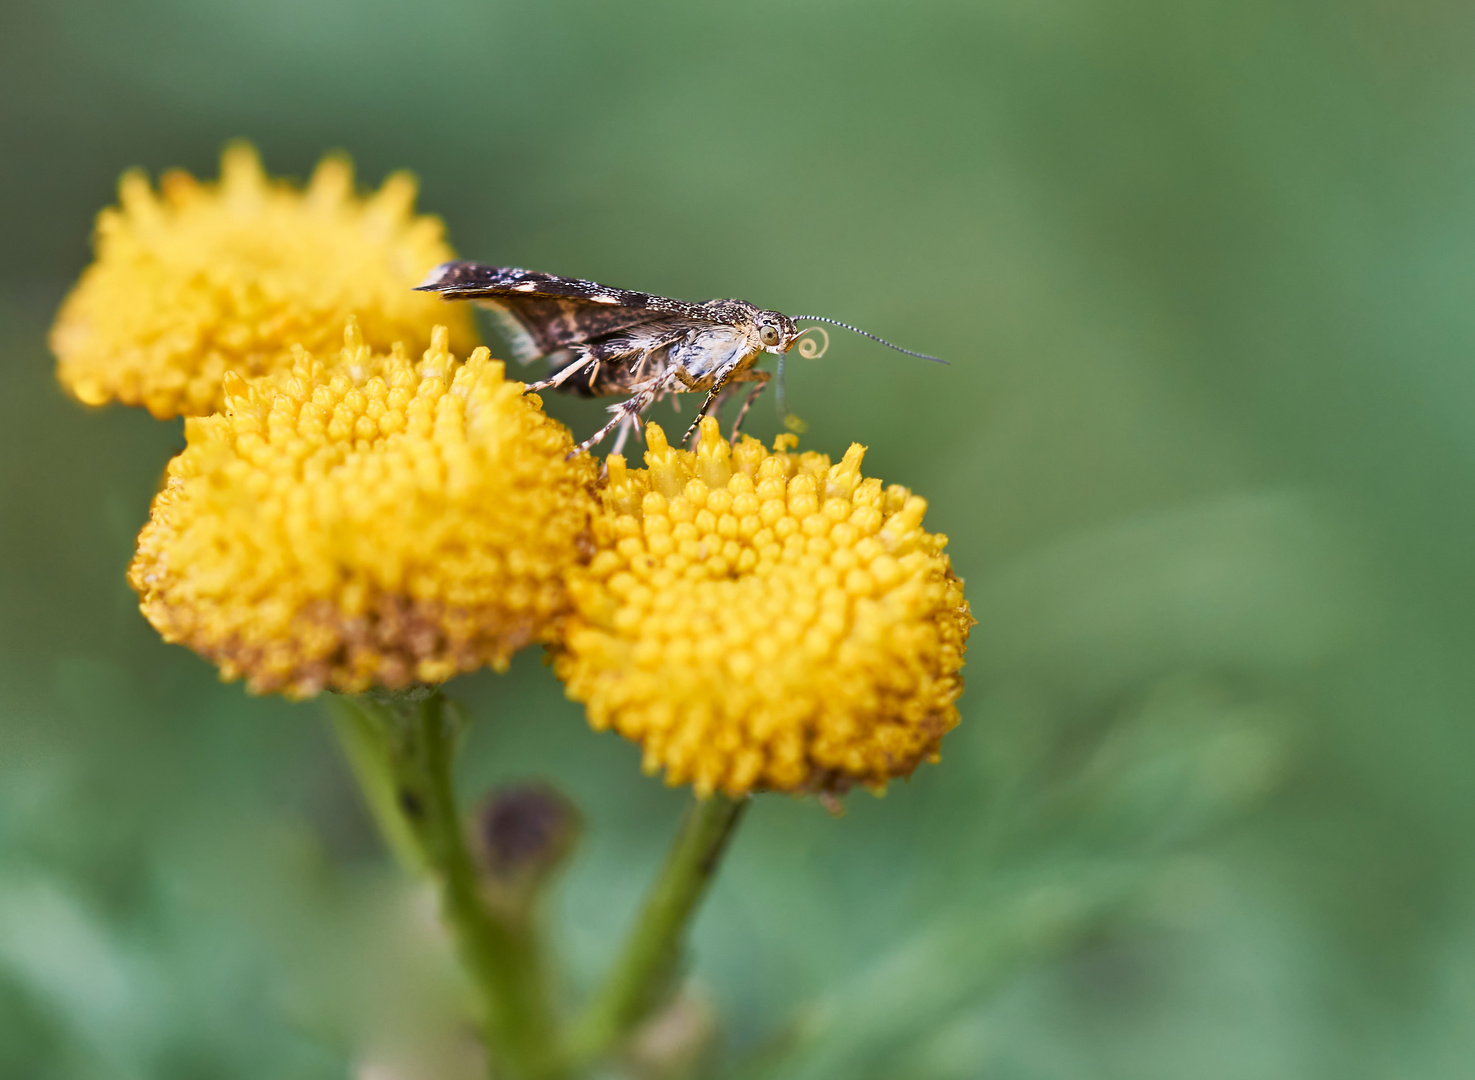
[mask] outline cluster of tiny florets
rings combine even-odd
[[[396,173],[375,193],[357,195],[347,159],[325,157],[304,188],[267,178],[253,149],[239,143],[226,150],[217,184],[169,172],[156,190],[136,171],[122,177],[119,205],[98,216],[95,259],[64,303],[51,334],[62,386],[85,404],[141,403],[159,418],[185,415],[187,447],[171,464],[128,573],[145,615],[166,640],[188,646],[254,690],[296,697],[433,683],[485,666],[504,670],[513,651],[538,641],[552,649],[554,670],[596,729],[613,729],[642,746],[644,768],[704,794],[776,790],[838,794],[857,782],[877,790],[938,755],[942,736],[955,725],[970,612],[939,535],[923,529],[924,499],[860,473],[864,448],[853,444],[841,460],[793,451],[794,436],[781,436],[771,451],[750,437],[730,446],[709,417],[693,450],[671,448],[658,425],[648,425],[644,470],[612,454],[601,487],[596,464],[487,351],[476,344],[470,310],[412,290],[429,268],[454,258],[438,219],[414,214],[415,181]]]
[[[120,184],[120,205],[99,215],[95,239],[97,257],[62,306],[51,338],[62,386],[87,405],[116,401],[145,406],[157,417],[207,415],[224,405],[223,379],[227,371],[249,377],[291,368],[293,345],[315,352],[332,352],[347,318],[356,317],[371,348],[386,352],[397,340],[414,354],[426,347],[434,322],[450,325],[453,347],[463,354],[477,343],[470,312],[412,290],[427,268],[452,257],[440,219],[413,214],[416,183],[407,173],[392,174],[378,191],[360,198],[354,190],[352,165],[342,155],[324,158],[304,189],[267,178],[252,147],[239,143],[225,151],[219,183],[203,183],[180,171],[164,175],[157,194],[141,172],[126,173]]]
[[[348,324],[343,352],[330,367],[298,349],[292,371],[250,382],[228,373],[224,412],[186,422],[187,449],[172,462],[129,573],[146,616],[166,639],[183,643],[216,662],[225,678],[245,677],[251,689],[302,697],[329,688],[351,692],[440,680],[485,665],[503,668],[513,650],[546,637],[566,605],[563,571],[586,550],[595,467],[585,455],[567,460],[572,438],[480,347],[462,364],[449,351],[449,333],[441,326],[418,364],[399,350],[373,355],[355,324]]]
[[[647,426],[646,470],[632,470],[614,454],[593,529],[597,553],[588,566],[573,571],[570,591],[576,611],[567,621],[554,667],[597,730],[611,727],[642,745],[646,771],[664,770],[668,782],[737,794],[759,789],[838,791],[856,782],[878,787],[936,756],[942,735],[956,724],[965,641],[973,620],[943,550],[947,538],[922,529],[926,500],[861,475],[863,448],[855,444],[838,464],[821,454],[771,451],[749,438],[731,449],[708,418],[695,452],[671,448],[657,424]]]

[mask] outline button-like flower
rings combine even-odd
[[[570,572],[574,606],[554,663],[570,697],[586,703],[592,726],[613,729],[642,744],[646,771],[665,769],[667,781],[737,795],[756,789],[842,791],[856,781],[877,788],[937,756],[941,737],[957,723],[964,647],[973,619],[943,550],[947,538],[921,529],[926,500],[860,475],[864,448],[854,444],[837,465],[821,454],[785,452],[793,436],[781,436],[773,453],[751,438],[730,449],[709,417],[695,452],[671,448],[657,424],[647,427],[646,470],[632,470],[614,454],[593,529],[598,553],[588,565]]]
[[[433,322],[449,324],[455,349],[463,354],[477,343],[470,313],[411,290],[428,268],[452,257],[439,218],[414,215],[415,181],[406,173],[393,174],[376,193],[360,199],[354,192],[352,165],[341,155],[322,160],[305,189],[267,178],[252,147],[235,143],[223,156],[220,182],[202,183],[182,172],[167,173],[156,195],[141,172],[125,173],[120,183],[120,207],[101,211],[95,233],[96,258],[62,306],[51,337],[62,385],[80,401],[95,406],[114,400],[145,406],[157,417],[209,414],[223,405],[222,381],[227,370],[248,377],[291,368],[291,346],[331,353],[348,317],[356,317],[371,348],[384,352],[399,340],[414,354],[425,348]]]
[[[226,679],[245,676],[251,689],[304,697],[328,688],[349,692],[442,680],[485,664],[503,669],[514,649],[546,637],[567,604],[563,576],[587,551],[595,466],[586,454],[566,460],[573,440],[481,347],[462,364],[451,355],[447,329],[436,327],[431,347],[415,365],[398,346],[388,355],[373,355],[351,322],[340,359],[327,367],[299,348],[291,371],[252,381],[227,373],[224,413],[186,421],[187,448],[170,463],[165,487],[156,498],[129,574],[145,615],[166,640],[183,643],[215,662]]]

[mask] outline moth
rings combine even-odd
[[[435,267],[417,288],[452,300],[473,299],[492,312],[509,342],[514,358],[525,364],[543,358],[550,364],[549,377],[528,386],[527,392],[555,389],[585,396],[626,396],[609,410],[613,417],[573,452],[587,452],[618,429],[612,452],[618,453],[648,407],[670,394],[705,392],[706,396],[685,436],[689,440],[703,417],[721,406],[740,384],[751,384],[732,426],[734,440],[749,409],[770,380],[770,372],[753,366],[765,354],[776,355],[779,408],[783,412],[783,367],[785,355],[798,343],[801,356],[823,356],[824,347],[804,336],[811,328],[828,337],[822,326],[799,330],[798,322],[818,322],[841,326],[905,353],[941,363],[938,358],[900,348],[872,334],[836,320],[815,316],[791,317],[735,299],[717,299],[698,304],[535,271],[454,260]]]

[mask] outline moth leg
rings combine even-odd
[[[625,444],[630,434],[637,429],[639,422],[639,416],[622,416],[619,431],[609,452],[611,455],[622,453]]]
[[[714,404],[726,397],[728,392],[726,387],[715,387],[708,392],[706,398],[693,419],[683,438],[683,442],[692,442],[702,420],[711,410]]]
[[[757,369],[750,369],[734,378],[733,382],[742,381],[751,381],[757,384],[747,394],[733,423],[730,438],[731,443],[736,443],[742,423],[753,403],[766,387],[771,376],[769,371]]]
[[[671,370],[671,375],[675,380],[680,382],[686,390],[691,391],[705,389],[711,384],[709,380],[700,380],[694,377],[683,367],[677,366]],[[718,379],[718,386],[722,385],[726,380]]]
[[[631,376],[637,379],[645,375],[654,360],[654,355],[663,345],[657,345],[643,350],[638,360],[631,365]]]
[[[580,453],[588,452],[618,426],[625,422],[626,418],[622,413],[618,413],[612,419],[571,451],[567,457],[571,458]],[[632,398],[617,408],[622,409],[636,399]]]
[[[567,455],[570,459],[582,452],[587,452],[623,423],[638,424],[639,415],[654,401],[655,392],[653,388],[643,387],[635,392],[629,399],[612,407],[610,411],[614,414],[612,419]]]
[[[531,393],[553,388],[560,388],[564,382],[597,360],[592,353],[585,353],[559,370],[550,378],[528,385],[524,393]]]

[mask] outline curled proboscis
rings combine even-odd
[[[816,359],[822,357],[828,349],[830,340],[828,333],[823,327],[817,326],[806,327],[801,333],[797,341],[797,348],[800,355],[807,359]],[[822,336],[822,342],[805,336],[811,333],[816,333]]]

